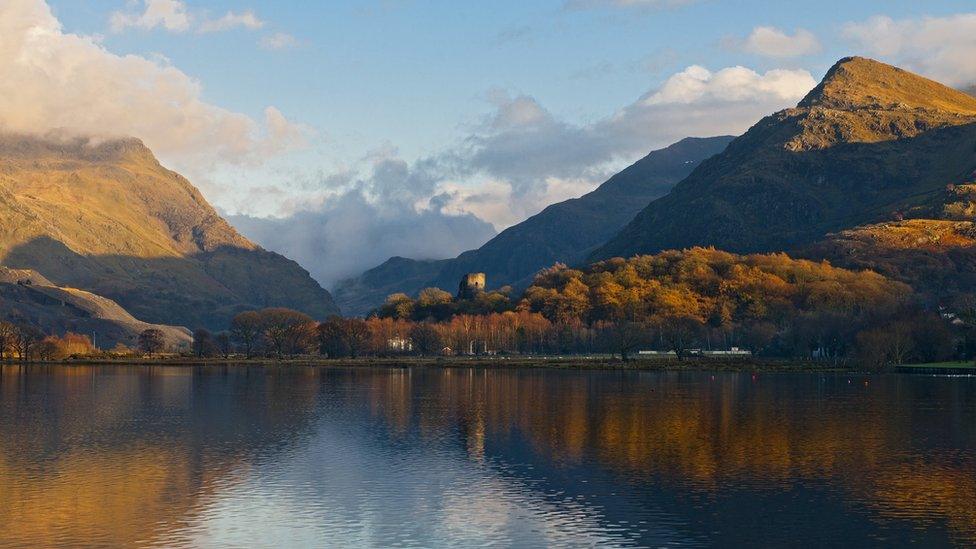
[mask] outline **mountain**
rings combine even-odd
[[[399,292],[414,294],[424,287],[433,286],[453,290],[464,273],[485,271],[490,288],[508,285],[527,286],[538,271],[557,262],[575,263],[585,258],[592,249],[612,236],[649,202],[669,192],[673,185],[689,174],[701,161],[722,151],[734,138],[723,136],[708,138],[687,138],[666,148],[652,152],[584,196],[551,205],[538,214],[505,230],[481,247],[449,260],[412,262],[403,258],[394,258],[356,278],[341,282],[335,290],[336,298],[346,313],[364,314],[382,303],[389,294]]]
[[[792,250],[815,242],[830,234],[859,226],[897,219],[914,210],[938,208],[949,185],[971,180],[976,166],[976,98],[933,81],[876,61],[854,57],[840,60],[797,106],[768,116],[730,144],[724,152],[704,162],[667,196],[650,203],[620,233],[591,255],[590,259],[651,253],[666,249],[708,245],[735,252]]]
[[[112,300],[137,317],[149,323],[225,329],[230,318],[239,310],[270,306],[292,307],[319,318],[338,312],[331,298],[297,263],[256,246],[223,220],[189,181],[159,164],[151,151],[136,139],[93,140],[85,138],[38,137],[6,134],[0,138],[0,265],[36,271],[56,286],[78,288]]]
[[[58,333],[72,332],[93,336],[96,344],[107,350],[119,343],[136,349],[139,334],[146,329],[155,328],[163,332],[168,348],[190,347],[192,336],[187,328],[146,323],[135,318],[112,300],[79,289],[59,287],[34,271],[26,270],[17,270],[0,267],[0,307],[5,320],[44,327],[48,331]]]
[[[369,270],[357,277],[341,281],[333,293],[345,314],[363,316],[383,303],[387,296],[401,292],[414,295],[422,289],[431,285],[431,281],[450,260],[417,260],[400,257],[392,257],[380,265]]]

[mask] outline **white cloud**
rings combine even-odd
[[[114,12],[110,17],[111,29],[115,32],[121,32],[129,28],[137,28],[148,30],[161,27],[174,32],[184,32],[189,30],[191,21],[185,3],[179,0],[145,0],[143,13]]]
[[[240,13],[231,11],[219,18],[205,21],[198,27],[197,32],[202,33],[222,32],[238,28],[244,28],[250,30],[257,30],[263,28],[265,24],[253,11],[248,10]]]
[[[299,43],[295,37],[289,34],[281,32],[280,32],[262,37],[258,44],[264,49],[274,51],[290,49],[297,47]]]
[[[794,104],[817,84],[809,72],[801,70],[771,70],[761,74],[743,67],[730,67],[713,72],[699,66],[691,66],[667,79],[662,85],[608,117],[588,124],[571,124],[557,119],[533,98],[528,96],[511,97],[499,92],[492,93],[495,110],[451,155],[456,174],[480,174],[510,186],[514,215],[535,213],[555,191],[556,182],[574,181],[577,189],[585,188],[579,181],[601,182],[611,168],[688,136],[707,136],[741,133],[765,115]],[[487,216],[501,228],[509,223],[510,219]]]
[[[642,100],[642,104],[650,107],[658,105],[679,105],[697,103],[747,103],[761,104],[771,102],[785,104],[802,97],[817,84],[810,73],[804,70],[771,70],[761,75],[753,70],[739,66],[722,69],[714,73],[700,66],[694,65],[670,77],[660,89]]]
[[[194,29],[201,34],[223,32],[241,28],[249,30],[259,30],[266,24],[251,9],[240,12],[229,11],[219,18],[210,18],[203,14],[191,14],[185,2],[181,0],[143,0],[141,6],[137,1],[130,2],[133,7],[141,8],[141,11],[115,11],[110,16],[110,28],[112,32],[119,33],[131,28],[146,30],[161,28],[171,32],[182,33]]]
[[[976,82],[976,12],[942,17],[928,17],[896,20],[886,16],[875,16],[864,21],[848,23],[843,30],[844,36],[855,44],[862,54],[877,57],[952,85],[964,85]]]
[[[229,111],[203,100],[200,83],[164,61],[132,55],[121,56],[108,52],[94,37],[65,33],[44,0],[6,0],[0,4],[0,127],[17,132],[40,133],[56,130],[101,137],[138,136],[165,160],[177,168],[200,174],[220,163],[254,163],[300,144],[308,130],[290,122],[275,107],[268,108],[260,122],[246,115]]]
[[[749,36],[739,44],[741,50],[758,55],[775,58],[788,58],[814,54],[821,51],[822,47],[816,36],[811,32],[805,29],[798,29],[792,36],[774,27],[759,26],[755,28]]]

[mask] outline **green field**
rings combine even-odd
[[[915,364],[906,364],[899,366],[905,368],[941,368],[964,369],[976,369],[976,364],[972,361],[951,361],[949,362]]]

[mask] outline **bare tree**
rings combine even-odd
[[[0,321],[0,360],[2,360],[6,357],[10,357],[16,346],[16,326],[10,322],[6,321]]]
[[[215,350],[215,344],[211,332],[204,328],[199,328],[193,332],[193,342],[192,347],[195,355],[201,358],[211,356]]]
[[[163,350],[165,346],[165,335],[161,330],[154,328],[149,328],[140,333],[138,340],[139,348],[151,357],[153,355]]]
[[[21,360],[26,361],[30,358],[34,349],[44,337],[43,332],[34,326],[27,324],[21,324],[16,326],[15,333],[15,344]]]
[[[214,339],[217,351],[223,359],[227,359],[229,358],[233,350],[232,340],[231,335],[227,332],[221,332],[216,335]]]
[[[620,355],[621,359],[625,362],[629,360],[631,354],[642,345],[650,342],[650,326],[644,323],[625,321],[611,322],[604,326],[603,332],[609,347],[612,351]]]
[[[429,355],[437,353],[441,350],[442,342],[441,336],[435,328],[430,323],[424,322],[416,325],[411,329],[410,336],[412,340],[415,351],[422,355]]]

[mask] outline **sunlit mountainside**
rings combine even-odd
[[[6,135],[0,138],[0,205],[6,213],[0,221],[0,263],[14,269],[31,269],[56,285],[82,289],[115,301],[141,321],[184,326],[209,326],[222,329],[232,315],[243,309],[268,306],[288,306],[321,317],[338,311],[329,295],[296,263],[256,246],[223,220],[189,181],[159,164],[151,151],[136,139],[98,141],[77,137]]]

